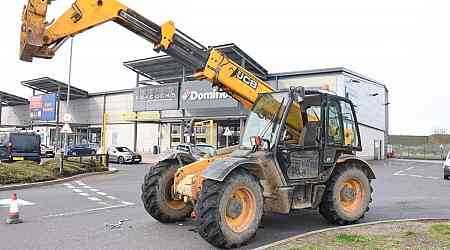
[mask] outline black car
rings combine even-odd
[[[0,160],[7,161],[20,161],[27,160],[34,161],[40,164],[41,158],[41,139],[39,135],[33,132],[24,132],[20,131],[18,132],[0,132]]]
[[[91,146],[87,144],[75,144],[71,146],[66,150],[66,156],[83,156],[96,155],[97,150],[93,148],[89,147]]]

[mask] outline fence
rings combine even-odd
[[[442,145],[434,144],[412,145],[405,145],[396,144],[392,145],[393,151],[393,158],[412,159],[416,159],[437,160],[444,160],[450,150],[450,144]]]
[[[83,168],[83,171],[90,172],[98,171],[98,170],[103,168],[108,170],[109,166],[109,155],[107,154],[97,154],[99,155],[77,156],[70,156],[58,157],[59,159],[59,170],[61,175],[65,174],[64,173],[64,169],[63,171],[65,165],[72,165],[69,163],[74,163],[78,165],[78,169],[79,167]]]

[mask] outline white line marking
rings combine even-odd
[[[26,206],[35,205],[35,203],[19,199],[17,199],[17,205],[22,206]],[[0,206],[9,206],[11,203],[11,199],[1,199],[0,202]]]
[[[404,170],[405,171],[409,171],[415,168],[416,167],[410,167]]]
[[[88,197],[89,200],[94,201],[101,201],[101,199],[94,197]]]
[[[438,180],[442,178],[439,177],[424,177],[424,178]]]
[[[62,185],[69,186],[72,184],[66,183],[65,183]]]
[[[403,175],[401,174],[405,171],[401,170],[396,172],[392,175]]]
[[[424,178],[424,176],[418,175],[410,175],[408,176],[420,178]]]
[[[75,183],[77,183],[79,185],[85,185],[83,182],[79,181],[75,181]]]
[[[105,206],[109,205],[107,202],[98,202],[98,204],[103,205],[107,205]]]
[[[91,190],[90,188],[90,191],[97,192],[99,190],[97,189],[92,188]]]
[[[89,194],[85,193],[79,193],[79,195],[84,196],[89,196]]]
[[[96,192],[97,194],[105,196],[107,195],[107,193],[101,192]]]
[[[81,214],[88,213],[105,210],[113,209],[118,208],[122,208],[127,207],[132,205],[114,205],[116,206],[111,206],[98,208],[86,210],[74,212],[55,214],[42,217],[44,218],[59,217],[66,216],[77,215]]]
[[[91,189],[92,187],[85,185],[87,186],[83,186],[83,188]]]
[[[125,205],[131,205],[129,206],[134,205],[136,204],[130,202],[122,201],[121,203]]]
[[[82,190],[78,189],[73,189],[73,191],[79,193],[84,192]]]
[[[112,196],[105,196],[108,198],[113,200],[118,199],[116,197]]]

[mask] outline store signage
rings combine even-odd
[[[141,87],[135,89],[134,94],[134,102],[133,111],[137,112],[144,111],[174,110],[178,110],[178,94],[179,96],[178,88],[178,84],[163,84],[165,85],[149,86]]]
[[[121,114],[123,120],[128,121],[152,121],[159,120],[160,118],[160,116],[159,112],[155,111],[149,111],[147,112],[126,112]]]
[[[185,83],[181,86],[181,91],[180,108],[188,110],[199,109],[224,108],[234,108],[238,106],[238,103],[231,96],[224,92],[220,91],[216,88],[213,88],[209,82],[201,81],[195,81],[191,82]]]
[[[53,94],[40,95],[31,97],[30,100],[30,116],[32,120],[47,121],[55,121],[56,119],[56,103],[57,95],[52,93]]]

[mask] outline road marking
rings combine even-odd
[[[90,188],[90,191],[97,192],[99,190],[97,189],[92,188],[91,190]]]
[[[76,181],[74,182],[80,185],[85,184],[81,181]]]
[[[89,200],[94,201],[100,201],[102,200],[96,197],[88,197]]]
[[[118,199],[117,198],[113,196],[105,196],[108,198],[114,200]]]
[[[84,196],[89,196],[89,194],[87,193],[79,193],[79,195]]]
[[[409,168],[402,170],[400,170],[392,174],[394,176],[406,176],[418,178],[423,178],[428,179],[439,180],[440,178],[441,177],[426,176],[411,174],[404,174],[405,171],[410,171],[417,167],[409,167]]]
[[[79,193],[84,192],[82,190],[78,189],[73,189],[73,191]]]
[[[130,205],[128,206],[135,205],[135,204],[130,202],[122,201],[121,203],[125,205]]]
[[[75,187],[71,185],[67,186],[66,187],[71,189],[75,189]]]
[[[17,199],[17,205],[20,206],[29,206],[34,205],[36,204],[32,202],[19,199]],[[9,206],[11,203],[11,199],[0,199],[0,206],[5,207]]]
[[[85,185],[87,186],[83,186],[83,188],[91,189],[92,187]]]
[[[404,175],[402,173],[405,171],[401,170],[396,172],[392,175]]]
[[[103,205],[110,205],[106,202],[98,202],[98,204]]]
[[[55,214],[42,217],[45,218],[60,217],[67,216],[77,215],[81,214],[88,213],[105,210],[120,208],[128,207],[133,205],[128,205],[122,204],[124,205],[119,205],[104,207],[92,209],[80,211],[65,213]]]
[[[107,193],[101,192],[95,192],[100,195],[105,196],[107,195]]]

